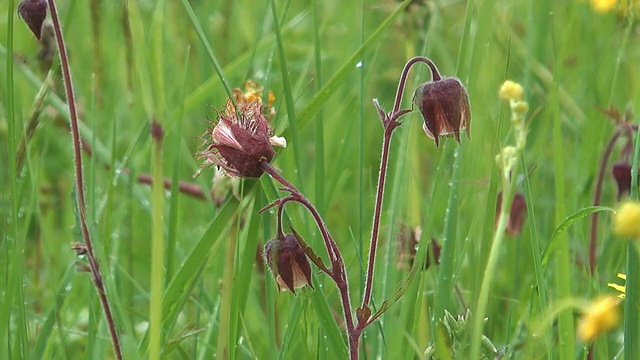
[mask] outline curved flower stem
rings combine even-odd
[[[616,142],[622,134],[621,129],[617,128],[613,135],[611,136],[603,154],[599,169],[593,201],[593,206],[600,206],[603,185],[606,168],[614,146]],[[596,257],[597,235],[599,213],[595,212],[591,219],[591,221],[589,251],[589,263],[590,271],[592,275],[595,273],[596,263]]]
[[[374,273],[375,257],[377,248],[380,222],[381,213],[387,169],[390,143],[392,132],[401,124],[396,120],[411,110],[399,110],[409,71],[412,66],[417,63],[424,63],[430,68],[433,81],[441,80],[441,77],[435,64],[429,59],[425,57],[418,56],[411,59],[404,66],[399,82],[393,109],[391,113],[385,114],[375,99],[374,102],[380,116],[384,129],[384,137],[378,182],[375,208],[372,229],[371,242],[368,259],[367,275],[364,294],[362,302],[362,308],[367,307],[371,299]],[[364,329],[365,323],[359,325],[360,330]]]
[[[86,204],[84,188],[81,141],[79,133],[78,120],[75,104],[75,100],[66,48],[56,7],[54,0],[48,0],[48,4],[55,33],[57,42],[69,110],[72,139],[74,150],[74,156],[76,187],[76,200],[82,235],[87,249],[87,257],[94,284],[96,287],[105,315],[108,327],[112,340],[116,359],[121,360],[122,356],[119,340],[115,325],[108,301],[104,284],[97,259],[94,252],[92,243],[86,221]]]
[[[624,135],[628,137],[631,141],[633,138],[633,134],[637,129],[637,125],[633,124],[623,123],[617,126],[615,131],[611,136],[606,146],[600,163],[596,185],[594,193],[593,206],[597,206],[601,204],[602,189],[607,166],[615,145],[619,138]],[[589,265],[591,275],[595,274],[596,267],[597,237],[599,213],[597,212],[593,214],[591,221],[590,233],[589,252]]]
[[[359,337],[359,332],[357,332],[354,324],[348,290],[348,282],[346,269],[340,252],[335,242],[331,236],[324,222],[319,213],[306,197],[294,186],[277,172],[266,160],[261,163],[261,168],[266,172],[274,179],[283,185],[287,191],[291,193],[279,207],[279,213],[285,201],[295,201],[305,206],[315,220],[316,224],[320,231],[331,262],[331,271],[330,276],[338,288],[340,294],[346,328],[349,341],[350,360],[358,359]]]
[[[430,59],[421,56],[417,56],[409,60],[405,65],[402,72],[396,94],[396,98],[394,104],[393,110],[390,114],[394,114],[399,111],[404,90],[409,71],[412,66],[417,63],[423,63],[427,65],[430,69],[432,76],[432,81],[436,81],[441,80],[441,76],[435,64]]]

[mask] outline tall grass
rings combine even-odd
[[[231,93],[250,78],[275,94],[274,134],[288,138],[289,148],[279,150],[272,164],[316,205],[340,248],[348,271],[352,304],[362,303],[383,130],[371,100],[376,97],[385,109],[391,108],[398,78],[405,62],[418,54],[432,58],[444,76],[458,76],[467,87],[472,109],[471,140],[442,139],[438,149],[422,130],[418,112],[405,116],[392,141],[371,305],[374,313],[401,288],[404,296],[362,335],[361,358],[422,358],[433,343],[440,358],[447,358],[450,341],[441,321],[447,312],[455,317],[476,310],[496,224],[496,201],[501,179],[495,157],[512,139],[508,108],[496,95],[505,78],[522,83],[529,106],[527,143],[514,181],[527,200],[527,215],[521,235],[504,237],[492,281],[481,331],[506,358],[587,358],[633,357],[630,339],[638,324],[638,261],[635,249],[610,234],[611,211],[618,203],[614,180],[605,178],[600,208],[591,208],[601,156],[615,126],[599,109],[638,112],[640,86],[637,11],[596,13],[588,2],[465,1],[265,1],[129,2],[58,1],[72,70],[84,149],[88,223],[125,358],[347,358],[348,352],[339,293],[332,282],[314,267],[313,286],[293,294],[278,291],[271,273],[265,268],[259,249],[276,235],[276,212],[257,213],[279,196],[278,184],[267,178],[229,181],[220,203],[211,202],[212,170],[192,178],[199,167],[200,136]],[[71,244],[82,240],[74,203],[73,149],[68,128],[69,116],[57,58],[53,56],[52,81],[45,81],[49,69],[38,54],[42,47],[16,13],[16,1],[0,2],[0,159],[0,359],[113,358],[111,341],[98,296],[85,269],[86,259],[71,250]],[[629,272],[624,324],[588,344],[576,338],[576,305],[602,294],[617,294],[607,283],[622,283],[615,274]],[[431,251],[427,245],[432,239],[442,245],[440,262],[420,271],[408,284],[409,272],[399,265],[401,229],[421,229],[415,263],[420,265]],[[289,206],[285,218],[327,264],[321,235],[302,207]],[[599,211],[595,273],[589,270],[589,218]],[[429,72],[416,66],[410,75],[402,107],[409,108],[412,90],[429,79]],[[476,358],[466,353],[474,340],[469,319],[467,332],[455,338],[458,358]],[[164,131],[161,143],[149,136],[154,123]],[[620,160],[621,143],[615,146],[611,163]],[[17,162],[20,143],[26,143],[23,161]],[[619,341],[626,328],[627,342]]]

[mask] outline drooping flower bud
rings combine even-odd
[[[631,185],[631,175],[632,167],[630,163],[626,161],[622,161],[620,162],[616,162],[612,167],[612,175],[617,184],[618,192],[617,199],[620,200],[623,195],[627,195],[630,193]],[[640,176],[640,170],[639,173]]]
[[[527,206],[525,197],[520,193],[516,193],[513,200],[511,207],[511,212],[507,224],[506,233],[509,235],[514,237],[520,235],[527,213]],[[495,222],[495,226],[497,227],[499,216],[501,212],[502,200],[503,192],[499,192],[497,196],[497,202]]]
[[[276,154],[272,145],[286,146],[286,142],[283,138],[273,137],[273,131],[263,113],[263,107],[260,93],[262,89],[252,82],[247,82],[245,85],[246,93],[238,89],[233,90],[235,105],[229,99],[223,111],[218,113],[217,121],[211,123],[212,127],[208,129],[203,136],[206,146],[205,150],[198,152],[199,157],[204,159],[203,168],[214,164],[221,168],[230,176],[257,178],[264,174],[261,165],[262,161],[270,162]],[[267,108],[270,108],[271,99]]]
[[[42,25],[46,17],[47,11],[47,4],[45,0],[23,0],[18,7],[18,12],[38,40],[40,40],[41,34]]]
[[[413,266],[418,249],[418,246],[422,231],[421,227],[411,228],[403,224],[398,235],[398,256],[397,269],[406,271],[410,270]],[[426,256],[422,269],[426,270],[433,264],[439,264],[439,260],[441,248],[436,239],[432,238],[428,245]]]
[[[434,139],[436,147],[439,145],[439,136],[453,136],[459,144],[460,142],[460,131],[466,130],[467,135],[470,139],[469,125],[471,117],[470,105],[466,89],[457,78],[449,77],[441,77],[435,67],[431,67],[433,80],[423,84],[417,88],[414,94],[413,101],[414,105],[417,106],[424,120],[423,128],[425,132],[430,138]]]
[[[293,234],[287,234],[283,237],[270,240],[265,246],[264,252],[267,264],[274,276],[280,290],[288,290],[295,294],[295,289],[308,285],[312,288],[311,279],[311,268],[306,255]]]

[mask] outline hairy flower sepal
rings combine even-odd
[[[257,95],[256,83],[248,82],[245,86],[248,92],[244,93],[238,89],[234,89],[235,106],[229,99],[224,111],[218,112],[217,121],[211,123],[212,127],[208,129],[203,137],[207,145],[205,150],[198,152],[199,156],[204,159],[203,167],[215,165],[223,169],[229,176],[256,178],[260,177],[264,171],[260,165],[262,161],[271,162],[275,154],[273,145],[286,147],[286,140],[275,136],[263,114],[262,98]]]
[[[436,147],[439,145],[439,136],[453,136],[458,143],[460,143],[460,132],[466,129],[467,137],[470,138],[470,132],[469,125],[471,117],[470,105],[466,89],[457,78],[449,77],[441,78],[436,68],[432,68],[432,73],[433,81],[425,83],[418,87],[415,91],[413,99],[413,103],[419,110],[424,120],[423,129],[428,137],[434,139]]]
[[[295,294],[295,289],[309,285],[312,289],[311,278],[311,268],[305,253],[299,244],[294,234],[281,234],[283,235],[269,241],[265,246],[265,252],[266,261],[270,269],[274,276],[280,290],[288,290]]]

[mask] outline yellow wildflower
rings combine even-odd
[[[640,240],[640,203],[634,202],[627,202],[618,209],[614,217],[613,226],[613,230],[614,234],[620,237],[630,238],[636,240]]]
[[[588,308],[584,310],[583,315],[579,322],[577,330],[578,337],[584,342],[592,341],[602,334],[611,330],[616,327],[620,319],[620,315],[618,311],[619,300],[611,296],[605,296],[592,301]]]
[[[523,96],[523,87],[518,83],[508,80],[502,84],[502,85],[499,91],[499,95],[502,99],[507,100],[518,101],[522,100]]]
[[[593,8],[596,12],[603,13],[605,13],[612,9],[616,4],[617,0],[591,0],[591,4]]]
[[[624,285],[619,285],[615,283],[608,283],[607,285],[612,288],[620,292],[618,296],[618,298],[624,299],[626,295],[626,286]],[[626,274],[620,273],[618,273],[617,276],[619,278],[626,281]]]

